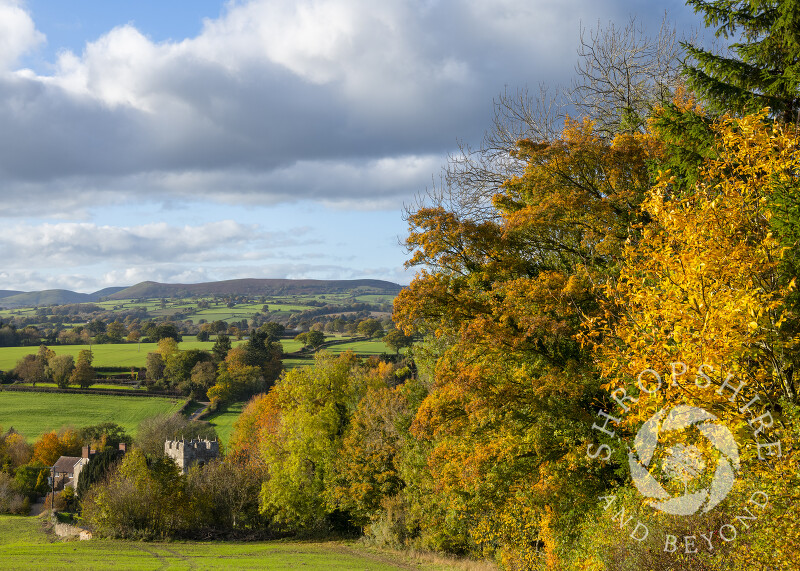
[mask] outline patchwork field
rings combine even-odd
[[[107,422],[114,422],[120,425],[131,435],[135,435],[136,428],[143,419],[160,414],[174,412],[180,409],[183,404],[182,400],[163,398],[130,397],[48,393],[21,393],[6,391],[0,393],[0,426],[4,431],[12,427],[24,435],[29,442],[35,441],[42,433],[68,426],[77,428]]]

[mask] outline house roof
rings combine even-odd
[[[81,457],[61,456],[57,461],[54,466],[54,473],[69,473],[73,472],[75,465],[83,459]]]

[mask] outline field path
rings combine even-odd
[[[203,406],[194,412],[190,416],[189,420],[193,421],[198,420],[201,415],[205,412],[211,403],[209,402],[198,402]]]

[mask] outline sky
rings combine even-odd
[[[679,31],[697,29],[701,22],[681,0],[231,0],[0,0],[0,288],[27,291],[56,288],[85,292],[148,281],[187,283],[239,278],[383,279],[407,285],[416,269],[405,269],[403,208],[435,181],[459,141],[477,146],[491,119],[493,99],[506,89],[567,86],[573,77],[580,30],[611,22],[624,26],[632,16],[654,34],[666,12]]]

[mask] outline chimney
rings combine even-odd
[[[89,446],[83,446],[82,449],[82,458],[87,459],[89,458]]]
[[[122,442],[120,442],[119,445],[119,451],[121,451],[123,453],[127,452],[126,451],[126,443]]]

